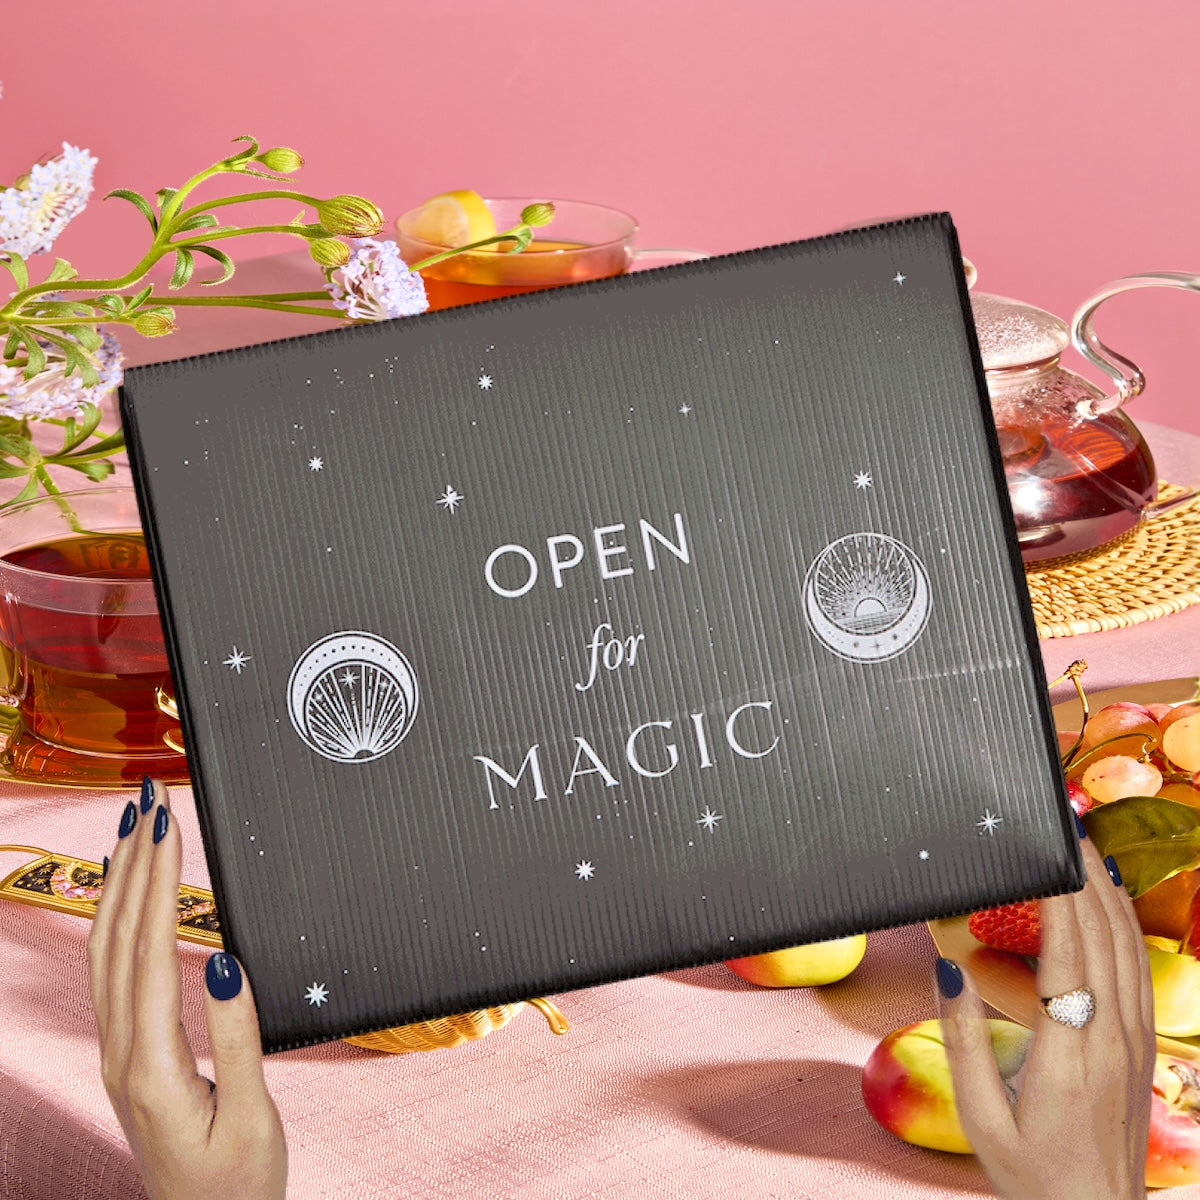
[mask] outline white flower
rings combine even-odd
[[[122,377],[120,343],[110,334],[104,333],[96,357],[101,380],[94,387],[84,387],[78,370],[65,376],[65,359],[60,348],[47,343],[42,343],[46,356],[46,367],[30,380],[23,379],[21,368],[0,365],[0,415],[21,419],[55,418],[60,419],[81,417],[84,403],[99,405],[109,391],[119,384]]]
[[[423,282],[419,274],[408,270],[394,241],[360,238],[351,240],[351,254],[346,264],[334,270],[326,286],[332,296],[334,305],[345,312],[349,318],[360,320],[380,320],[412,315],[425,311],[428,307]]]
[[[21,184],[0,190],[0,249],[13,251],[25,257],[49,250],[68,223],[84,209],[92,191],[92,174],[98,160],[87,151],[64,143],[62,153],[48,162],[34,165]]]

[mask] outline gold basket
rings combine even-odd
[[[93,862],[57,855],[35,847],[19,845],[0,845],[0,852],[21,852],[38,856],[0,880],[0,897],[91,919],[104,886],[102,866]],[[553,1034],[562,1035],[570,1028],[562,1013],[548,999],[535,999],[387,1029],[343,1039],[361,1048],[393,1054],[448,1048],[483,1037],[508,1023],[528,1003],[544,1015]],[[177,906],[177,932],[179,939],[219,949],[224,947],[212,891],[181,884]]]

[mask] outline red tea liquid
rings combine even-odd
[[[511,255],[503,253],[507,243],[499,243],[496,250],[468,252],[436,264],[422,273],[431,311],[599,278],[622,274],[628,269],[628,255],[623,242],[604,246],[590,246],[585,243],[536,239],[522,253]]]
[[[157,709],[156,688],[171,689],[161,624],[156,611],[126,613],[132,583],[144,586],[150,578],[148,555],[140,532],[70,536],[15,550],[3,556],[3,562],[46,576],[33,589],[37,601],[13,595],[0,605],[0,651],[6,661],[8,683],[18,699],[19,725],[1,762],[10,773],[77,782],[96,777],[96,784],[139,780],[142,774],[161,773],[177,779],[182,758],[163,743],[164,732],[179,738],[179,724]],[[71,596],[70,578],[107,582],[88,606]]]
[[[1129,421],[1108,416],[1082,422],[1051,414],[1037,426],[999,427],[998,432],[1023,560],[1035,563],[1091,549],[1129,531],[1139,522],[1141,509],[1156,497],[1156,477],[1153,461],[1143,439]]]

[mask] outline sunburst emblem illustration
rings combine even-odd
[[[394,645],[379,636],[363,631],[342,631],[320,639],[302,653],[292,669],[287,690],[288,712],[294,727],[304,743],[320,755],[337,762],[368,762],[394,751],[411,728],[418,706],[419,692],[415,673],[407,659]]]
[[[844,658],[862,662],[887,660],[907,650],[919,637],[928,619],[931,603],[928,575],[923,564],[911,549],[889,536],[871,532],[860,532],[838,539],[826,547],[810,565],[804,583],[805,618],[816,637],[832,652]]]

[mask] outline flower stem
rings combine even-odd
[[[320,307],[280,302],[265,297],[249,296],[151,296],[152,301],[173,306],[223,306],[248,307],[306,315],[346,319],[346,315],[343,311],[332,306]],[[328,292],[311,297],[316,299]]]

